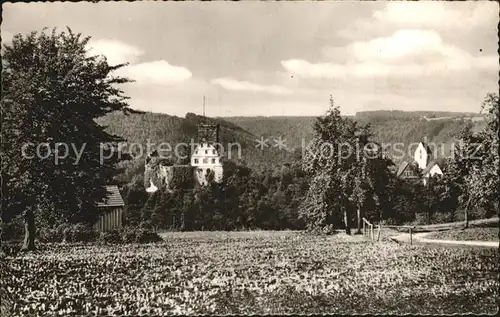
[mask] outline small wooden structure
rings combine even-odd
[[[94,225],[94,229],[97,231],[103,232],[121,228],[123,224],[123,212],[124,202],[117,186],[115,185],[110,185],[106,187],[108,194],[104,202],[98,202],[97,206],[99,211],[99,217],[98,221]]]

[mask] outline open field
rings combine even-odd
[[[498,293],[498,250],[488,249],[430,248],[385,242],[376,243],[362,240],[361,236],[347,236],[343,234],[327,237],[308,236],[295,232],[272,232],[204,233],[165,233],[165,242],[156,244],[100,246],[88,245],[41,245],[41,252],[8,257],[2,261],[3,269],[2,284],[7,293],[2,294],[2,304],[15,303],[10,312],[32,314],[39,312],[44,315],[93,315],[234,314],[377,313],[408,313],[443,314],[460,313],[496,313]]]
[[[499,241],[499,227],[495,228],[476,228],[460,229],[450,230],[446,231],[434,232],[426,236],[427,239],[446,240],[451,240],[474,241]]]

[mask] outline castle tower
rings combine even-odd
[[[216,182],[222,181],[223,172],[222,165],[222,155],[216,146],[219,141],[219,125],[199,124],[198,127],[198,143],[191,156],[191,165],[196,168],[196,176],[200,185],[207,185],[211,178]]]
[[[200,143],[206,143],[211,144],[219,142],[219,124],[215,125],[205,124],[199,124],[198,127],[198,134],[197,132],[198,140],[196,140]]]

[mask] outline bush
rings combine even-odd
[[[7,222],[2,221],[0,225],[1,233],[1,241],[13,241],[22,240],[24,236],[24,219],[21,217],[19,217]]]
[[[122,239],[124,243],[135,243],[136,241],[136,233],[137,229],[129,227],[126,227],[122,229]]]
[[[70,225],[64,224],[59,225],[59,226],[51,228],[40,228],[38,231],[37,237],[40,242],[45,243],[59,243],[65,241],[65,234],[68,235],[68,229]]]
[[[162,239],[157,233],[152,230],[144,228],[126,227],[119,230],[117,229],[105,232],[97,232],[91,227],[81,223],[76,224],[64,224],[51,228],[41,228],[38,235],[38,241],[45,243],[57,243],[66,242],[70,243],[81,242],[87,243],[94,242],[105,244],[138,243],[149,243],[162,241]]]
[[[157,242],[162,241],[162,238],[155,232],[151,230],[143,229],[138,229],[136,233],[136,243],[146,243]]]
[[[149,243],[162,241],[162,238],[155,232],[149,229],[143,228],[126,227],[121,230],[121,238],[124,243]]]
[[[432,217],[431,223],[434,224],[446,223],[453,222],[455,221],[453,213],[435,213]]]
[[[428,215],[425,213],[417,213],[415,216],[415,220],[411,223],[414,225],[426,225],[431,224],[431,222]]]
[[[123,243],[123,240],[119,230],[115,229],[112,229],[114,230],[103,232],[101,232],[99,236],[99,242],[105,244],[118,244]]]
[[[94,241],[97,239],[98,234],[93,228],[88,225],[82,224],[83,223],[79,223],[71,227],[70,235],[69,238],[70,238],[68,242],[84,242],[86,243]]]
[[[40,242],[47,243],[74,242],[83,242],[87,243],[91,242],[96,241],[98,234],[93,228],[86,224],[80,223],[75,224],[62,224],[56,227],[50,228],[43,228],[39,230],[38,239]]]

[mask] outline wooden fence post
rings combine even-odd
[[[367,235],[366,234],[366,225],[364,217],[363,219],[363,236]]]
[[[412,227],[409,228],[410,241],[410,245],[412,245]]]
[[[378,226],[377,241],[380,241],[381,227],[380,223]]]
[[[370,230],[371,232],[370,231],[371,240],[374,240],[374,227],[372,223],[370,226]]]

